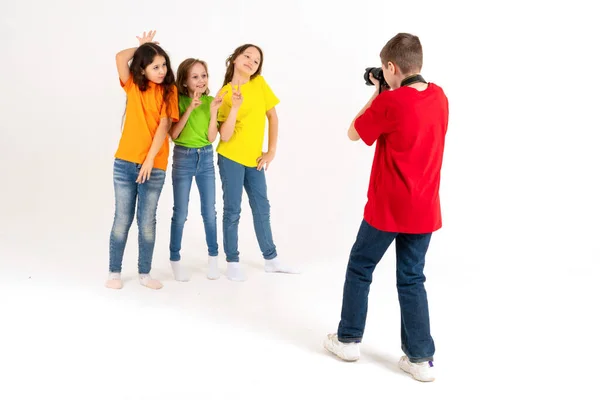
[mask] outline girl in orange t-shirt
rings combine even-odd
[[[172,121],[179,120],[177,91],[174,84],[175,80],[168,55],[154,40],[155,30],[138,38],[140,47],[123,50],[116,55],[116,63],[121,85],[125,90],[127,97],[124,126],[115,158],[113,170],[115,197],[115,215],[110,237],[109,277],[106,286],[115,289],[122,289],[121,271],[122,261],[129,230],[133,221],[137,206],[137,213],[139,254],[138,265],[139,279],[141,284],[152,289],[160,289],[162,284],[150,276],[155,239],[156,214],[158,202],[164,182],[169,153],[168,133]]]

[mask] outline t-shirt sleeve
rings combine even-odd
[[[187,103],[186,99],[182,96],[178,96],[178,101],[179,115],[180,117],[184,114],[187,109],[188,104],[185,103]]]
[[[383,134],[389,131],[391,125],[394,121],[391,113],[391,109],[387,106],[388,102],[381,96],[376,97],[369,108],[359,117],[355,121],[354,126],[361,139],[369,146],[370,146]]]
[[[206,103],[207,103],[206,105],[210,107],[210,106],[214,99],[214,97],[212,96],[207,95],[205,98],[206,98]]]
[[[217,122],[220,123],[224,122],[227,118],[230,112],[232,106],[231,99],[230,91],[226,85],[225,87],[224,87],[220,90],[219,94],[223,93],[225,91],[229,92],[223,97],[223,100],[218,110],[217,117]]]
[[[177,89],[175,85],[170,88],[171,92],[169,96],[167,105],[162,107],[160,118],[170,118],[174,122],[179,121],[179,113],[178,96]]]
[[[124,90],[125,92],[129,92],[133,84],[133,76],[134,75],[130,74],[129,78],[125,83],[120,80],[120,78],[119,77],[119,82],[121,86]]]
[[[276,106],[280,101],[274,93],[264,78],[263,79],[263,88],[265,99],[265,111],[267,111]]]

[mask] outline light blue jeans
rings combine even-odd
[[[152,169],[150,179],[141,184],[135,183],[142,165],[118,159],[114,159],[113,178],[115,194],[115,212],[113,224],[110,236],[109,265],[110,272],[121,272],[123,255],[128,237],[128,233],[133,221],[137,206],[138,242],[139,247],[138,264],[138,273],[143,274],[150,273],[155,241],[156,213],[159,199],[165,180],[165,171],[157,168]]]
[[[217,229],[215,175],[213,145],[208,145],[201,148],[191,148],[175,145],[173,152],[173,160],[172,177],[174,200],[173,214],[171,222],[170,249],[170,261],[179,261],[184,225],[187,219],[191,185],[194,178],[200,195],[201,213],[203,220],[206,240],[209,256],[218,256]]]
[[[224,248],[227,262],[239,262],[238,239],[238,230],[241,211],[241,205],[243,190],[246,190],[252,211],[255,233],[264,259],[271,260],[277,256],[276,247],[273,240],[270,222],[270,205],[267,195],[266,179],[264,170],[258,171],[256,167],[247,167],[218,154],[218,163],[222,184],[224,204],[223,229],[224,241]]]

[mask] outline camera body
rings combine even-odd
[[[365,69],[364,78],[366,85],[370,86],[374,86],[369,77],[369,74],[372,74],[375,79],[380,82],[380,90],[384,88],[389,88],[389,86],[384,77],[382,68],[380,67],[369,67]]]
[[[379,93],[390,88],[389,84],[385,80],[382,68],[374,67],[369,67],[365,69],[364,79],[367,86],[374,86],[370,79],[369,74],[372,74],[375,79],[379,81],[380,85]],[[428,83],[420,74],[414,74],[416,75],[411,75],[403,79],[400,85],[401,87],[413,84],[417,82]]]

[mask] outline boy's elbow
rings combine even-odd
[[[351,128],[348,131],[348,138],[352,141],[357,141],[361,138],[360,137],[355,129]]]

